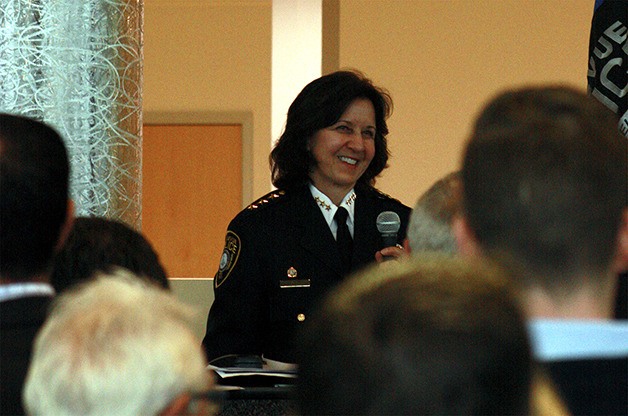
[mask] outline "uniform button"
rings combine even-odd
[[[297,319],[299,322],[303,322],[305,319],[305,314],[301,313],[297,315]]]

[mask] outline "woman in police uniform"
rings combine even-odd
[[[289,108],[285,130],[270,155],[273,184],[279,189],[257,200],[237,215],[229,225],[224,249],[214,281],[215,299],[209,313],[206,334],[203,342],[209,361],[226,354],[255,355],[282,362],[294,362],[293,335],[320,297],[344,278],[348,271],[354,271],[385,256],[396,257],[402,254],[401,245],[383,248],[382,239],[376,227],[377,216],[384,211],[394,211],[402,222],[396,241],[401,244],[405,236],[410,208],[373,188],[375,179],[387,165],[388,156],[386,120],[392,110],[391,96],[357,71],[338,71],[314,80],[301,91]],[[342,255],[336,241],[343,234],[334,218],[340,206],[347,211],[346,225],[353,240],[349,263],[341,261]]]

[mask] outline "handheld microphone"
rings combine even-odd
[[[379,214],[376,220],[376,224],[377,228],[381,235],[383,244],[382,248],[394,246],[397,244],[397,234],[400,228],[401,224],[400,218],[397,213],[390,211],[384,211]]]

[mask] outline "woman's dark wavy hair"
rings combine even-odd
[[[388,131],[386,120],[392,112],[392,99],[387,91],[376,86],[360,72],[355,70],[336,71],[321,77],[308,84],[295,99],[289,108],[285,130],[272,150],[269,158],[272,174],[272,182],[278,189],[290,189],[307,183],[312,166],[316,163],[307,147],[309,139],[319,130],[332,125],[336,122],[355,99],[365,98],[371,101],[374,107],[376,127],[375,144],[375,155],[368,168],[358,180],[358,184],[372,186],[375,182],[375,178],[386,168],[389,155],[386,138]]]

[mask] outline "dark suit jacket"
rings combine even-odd
[[[52,296],[32,296],[0,302],[0,414],[14,415],[25,414],[22,405],[22,389],[30,361],[33,344],[36,334],[44,322]]]
[[[615,302],[614,311],[614,317],[617,319],[628,319],[628,271],[619,274],[619,278],[618,289]]]
[[[628,415],[628,357],[614,359],[590,359],[557,361],[544,363],[561,396],[564,400],[570,412],[574,415]]]
[[[256,354],[280,361],[294,362],[293,338],[295,330],[308,318],[313,305],[332,287],[342,280],[341,264],[335,240],[308,186],[290,192],[272,192],[259,199],[236,216],[229,225],[221,265],[214,279],[215,299],[208,315],[207,330],[203,343],[209,360],[227,354]],[[405,237],[410,208],[372,188],[356,189],[354,219],[354,247],[351,270],[355,271],[373,262],[375,253],[382,248],[381,237],[376,227],[376,217],[383,211],[395,211],[401,217],[401,227],[398,237],[400,244]]]

